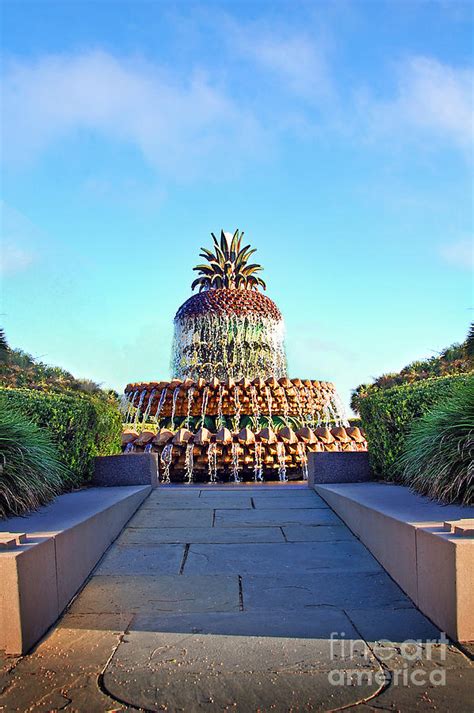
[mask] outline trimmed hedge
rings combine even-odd
[[[368,441],[369,457],[374,473],[377,477],[391,481],[402,482],[402,467],[400,461],[401,456],[404,451],[407,437],[414,420],[421,418],[430,408],[453,395],[457,385],[463,383],[472,383],[474,389],[474,379],[473,375],[458,374],[449,376],[423,380],[386,389],[381,389],[360,399],[359,406],[362,423]]]
[[[0,388],[0,397],[4,397],[15,408],[36,425],[47,430],[57,448],[61,461],[71,474],[71,479],[67,486],[76,487],[88,481],[93,475],[93,457],[100,455],[108,455],[119,453],[122,427],[121,416],[116,405],[84,394],[64,394],[38,391],[27,389],[16,389]]]

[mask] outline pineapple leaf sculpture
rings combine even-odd
[[[214,244],[214,252],[202,247],[200,256],[207,260],[207,264],[200,264],[192,268],[201,275],[191,284],[193,290],[199,285],[199,291],[214,289],[258,289],[259,286],[266,290],[266,283],[255,274],[263,270],[259,264],[248,264],[249,258],[256,250],[247,245],[242,248],[242,240],[244,233],[237,230],[232,234],[221,231],[220,240],[211,232]]]

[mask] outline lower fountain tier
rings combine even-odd
[[[195,477],[206,480],[225,479],[236,480],[245,475],[260,480],[277,476],[281,480],[285,480],[288,472],[301,471],[304,478],[307,472],[307,453],[319,451],[341,452],[346,451],[367,451],[367,444],[364,433],[357,427],[342,427],[310,429],[305,427],[295,431],[287,427],[275,432],[267,427],[255,434],[246,427],[236,434],[224,428],[214,434],[202,427],[195,433],[183,428],[175,432],[163,428],[157,433],[150,431],[137,432],[130,430],[123,431],[122,446],[124,452],[131,455],[143,452],[153,452],[158,454],[161,481],[166,482],[170,479],[191,481]]]

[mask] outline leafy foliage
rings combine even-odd
[[[450,398],[442,401],[413,424],[406,438],[405,448],[400,461],[403,481],[420,493],[444,502],[460,502],[470,506],[474,501],[474,378],[460,383]]]
[[[34,424],[16,409],[15,410],[3,395],[0,399],[0,518],[23,514],[46,503],[68,486],[71,475],[61,462],[56,448],[47,432]]]
[[[385,389],[374,390],[360,401],[360,412],[369,447],[369,456],[374,473],[382,479],[400,481],[402,471],[400,460],[405,449],[407,437],[414,420],[421,418],[426,412],[451,395],[458,384],[465,384],[474,389],[474,376],[460,374],[438,378],[422,380]]]
[[[43,427],[48,430],[52,440],[56,445],[62,463],[71,472],[70,486],[79,486],[92,477],[93,461],[94,456],[120,453],[121,416],[115,404],[81,393],[72,394],[50,393],[25,389],[0,388],[0,395],[3,405],[17,410],[39,427]]]
[[[5,358],[0,360],[0,382],[2,386],[14,388],[27,388],[45,391],[64,392],[83,392],[107,400],[113,398],[113,393],[103,391],[97,383],[89,380],[76,379],[73,375],[61,368],[48,365],[34,358],[29,354],[19,349],[8,349]]]
[[[437,377],[461,373],[469,373],[474,371],[474,324],[471,324],[470,331],[465,341],[460,344],[454,344],[444,350],[440,355],[424,360],[415,361],[409,364],[399,372],[385,374],[375,379],[374,384],[362,384],[353,391],[351,402],[351,407],[355,412],[359,412],[362,401],[367,395],[372,394],[380,389],[385,389],[404,384]]]
[[[265,282],[255,274],[263,269],[259,264],[247,264],[250,257],[256,251],[248,245],[242,248],[241,246],[244,233],[236,230],[233,236],[221,230],[220,241],[211,233],[214,243],[214,252],[202,247],[200,255],[207,260],[207,264],[200,264],[192,269],[201,274],[192,284],[192,290],[199,285],[200,291],[214,288],[243,289],[256,289],[260,286],[266,289]]]

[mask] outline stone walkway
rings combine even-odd
[[[315,493],[299,485],[251,486],[217,486],[160,487],[151,494],[110,549],[62,619],[32,654],[21,659],[3,659],[1,711],[152,711],[326,711],[349,707],[362,711],[377,710],[472,711],[472,665],[457,647],[423,644],[418,645],[419,660],[414,660],[415,645],[400,645],[407,639],[439,639],[439,632],[415,607],[363,546]]]

